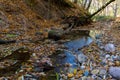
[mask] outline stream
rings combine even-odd
[[[64,44],[67,49],[68,50],[64,50],[59,54],[55,56],[54,57],[55,61],[54,59],[56,65],[55,72],[58,72],[65,71],[66,68],[65,65],[67,66],[67,64],[72,66],[71,67],[70,69],[73,68],[77,68],[78,66],[78,60],[76,58],[77,55],[81,55],[83,58],[83,60],[85,55],[78,49],[84,48],[83,47],[87,46],[93,41],[91,37],[83,36],[82,38],[74,40],[67,42],[64,43]],[[81,58],[80,56],[79,58]]]
[[[90,36],[84,35],[79,35],[75,34],[77,35],[77,38],[74,37],[76,37],[75,35],[71,36],[74,38],[72,39],[69,41],[64,42],[63,45],[65,46],[65,50],[63,47],[63,49],[59,49],[55,52],[56,53],[50,56],[50,57],[53,63],[53,64],[55,67],[53,71],[47,72],[48,76],[46,77],[50,77],[46,80],[56,80],[56,76],[57,78],[56,74],[63,73],[65,74],[70,73],[75,73],[73,72],[79,68],[81,69],[84,67],[81,67],[85,61],[86,63],[88,59],[87,55],[84,54],[81,50],[82,48],[87,47],[93,42],[95,37],[96,37],[96,33],[97,35],[97,37],[101,35],[99,32],[97,34],[96,31],[91,31]],[[51,77],[49,76],[52,75]]]

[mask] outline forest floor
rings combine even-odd
[[[60,48],[64,48],[63,44],[58,41],[53,41],[55,40],[48,39],[48,31],[52,28],[60,28],[61,26],[62,25],[58,25],[59,21],[59,20],[55,22],[41,18],[35,11],[31,10],[29,6],[27,6],[23,0],[0,0],[0,39],[5,40],[16,40],[16,42],[15,43],[5,44],[0,44],[0,58],[13,54],[11,53],[22,47],[27,47],[32,53],[30,59],[26,62],[22,62],[20,67],[16,70],[12,69],[13,70],[8,69],[11,67],[15,68],[17,67],[12,64],[16,63],[17,60],[8,59],[2,60],[0,60],[0,80],[5,80],[3,79],[11,80],[48,80],[46,79],[45,79],[47,74],[50,75],[46,71],[50,69],[54,69],[54,65],[51,60],[48,56],[53,54],[56,50]],[[107,21],[103,21],[99,22],[94,22],[88,25],[84,26],[80,26],[73,29],[80,30],[90,30],[92,33],[89,35],[93,38],[93,42],[87,47],[82,48],[81,50],[88,58],[89,59],[93,58],[92,61],[93,59],[92,67],[96,68],[91,70],[90,70],[91,66],[86,65],[82,67],[87,67],[83,70],[81,70],[77,69],[72,72],[74,73],[69,73],[69,72],[65,74],[63,73],[60,74],[61,75],[68,80],[68,78],[73,80],[77,80],[80,78],[85,78],[84,74],[85,75],[90,78],[92,78],[88,80],[95,80],[94,75],[92,75],[88,76],[86,70],[90,71],[89,72],[90,73],[97,74],[101,71],[97,71],[96,69],[103,69],[107,72],[110,66],[120,66],[120,60],[112,61],[105,60],[106,65],[104,67],[100,64],[101,60],[100,55],[100,51],[104,51],[102,52],[107,54],[104,55],[111,56],[116,56],[114,55],[120,56],[120,24],[119,22],[111,21],[112,22]],[[111,43],[115,45],[115,51],[111,53],[103,52],[105,51],[101,49],[108,43]],[[102,34],[102,38],[101,36],[97,43],[97,39],[95,38],[96,34],[100,34],[98,33]],[[106,80],[112,80],[110,75],[107,78],[106,76]],[[59,74],[57,74],[55,80],[59,80],[57,79],[59,75]],[[65,65],[69,67],[72,64],[67,64]],[[49,16],[48,15],[45,10],[46,16],[43,17]],[[66,40],[63,40],[63,42],[70,40],[70,39]],[[24,56],[26,55],[22,55],[20,56]],[[41,77],[45,78],[41,79]],[[97,44],[101,43],[100,44],[100,45]]]
[[[41,34],[37,34],[37,36],[35,31],[34,36],[30,35],[32,33],[28,33],[26,34],[27,30],[23,31],[24,35],[22,35],[22,38],[19,38],[20,36],[16,34],[6,33],[8,34],[1,33],[0,36],[5,40],[11,39],[12,40],[17,39],[17,42],[12,44],[8,44],[0,45],[1,55],[1,57],[11,54],[12,49],[13,51],[21,47],[25,46],[29,48],[29,49],[33,51],[33,55],[32,53],[30,60],[29,59],[27,63],[22,63],[22,64],[21,68],[16,71],[14,73],[3,74],[1,78],[0,79],[7,78],[11,80],[15,79],[16,80],[22,80],[23,76],[25,79],[26,80],[25,76],[27,75],[28,78],[30,78],[30,75],[27,74],[31,74],[34,75],[33,78],[40,77],[41,75],[45,75],[45,73],[37,71],[34,70],[34,64],[38,63],[40,68],[42,66],[39,64],[45,63],[43,62],[47,61],[54,66],[48,57],[50,55],[54,53],[55,51],[56,50],[62,46],[63,45],[58,44],[56,41],[48,39],[42,40],[43,37],[43,39],[48,36],[46,29],[40,31]],[[120,53],[120,34],[119,36],[120,30],[120,26],[119,28],[120,23],[116,22],[93,22],[92,24],[85,26],[81,26],[76,28],[78,31],[78,29],[83,30],[91,30],[96,32],[91,35],[91,36],[95,41],[90,44],[89,46],[82,49],[82,52],[90,58],[91,55],[87,54],[88,53],[92,54],[95,62],[94,67],[97,66],[97,68],[103,68],[103,66],[101,66],[99,62],[100,56],[98,51],[101,50],[96,43],[95,36],[93,36],[97,34],[98,33],[102,33],[103,35],[100,39],[102,42],[102,46],[104,46],[109,43],[111,43],[115,45],[115,50],[114,52],[109,54],[110,55],[117,55],[115,54]],[[13,60],[5,60],[2,62],[0,62],[1,70],[3,67],[10,66],[13,62]],[[104,67],[108,70],[111,65],[118,66],[120,66],[120,61],[112,63],[110,63],[108,62],[106,67]],[[79,71],[74,74],[80,73],[77,75],[81,75],[84,73]],[[74,75],[71,73],[72,74],[67,74],[66,76],[70,77]],[[90,66],[86,66],[86,69],[89,70],[90,68]],[[19,29],[17,32],[17,33],[21,33]],[[9,74],[9,76],[7,77],[4,76],[8,75]],[[15,31],[13,30],[11,29],[11,31]],[[48,27],[47,29],[49,29]],[[110,78],[109,80],[111,80]],[[29,35],[31,36],[28,36]]]

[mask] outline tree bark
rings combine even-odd
[[[74,3],[77,4],[78,0],[74,0]]]
[[[89,10],[90,6],[92,2],[92,0],[89,0],[88,6],[87,6],[86,10]]]
[[[83,7],[85,8],[87,3],[87,0],[85,0]]]
[[[117,15],[118,8],[118,4],[116,2],[113,6],[113,12],[115,18]]]

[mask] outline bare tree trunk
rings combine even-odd
[[[87,19],[91,18],[97,14],[98,13],[105,8],[107,7],[105,6],[107,6],[111,3],[115,1],[116,0],[111,0],[105,4],[95,12],[87,18]]]
[[[106,13],[104,9],[101,13],[101,15],[104,15],[105,17]],[[102,0],[102,5],[103,5],[107,2],[105,0]]]
[[[116,2],[113,7],[114,18],[115,16],[116,18],[118,9],[118,4]]]
[[[89,0],[88,6],[87,6],[86,10],[89,10],[90,6],[92,2],[92,0]]]
[[[87,1],[88,0],[85,0],[85,1],[83,5],[84,9],[86,7]]]

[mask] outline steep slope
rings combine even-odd
[[[79,16],[84,17],[88,15],[87,11],[70,2],[69,0],[0,0],[0,20],[1,18],[0,25],[0,32],[11,33],[19,33],[21,35],[20,38],[22,37],[27,38],[31,38],[36,32],[45,29],[43,28],[48,28],[60,25],[59,23],[65,18],[71,16]]]

